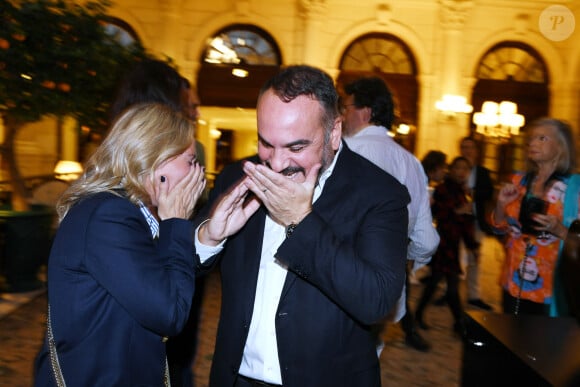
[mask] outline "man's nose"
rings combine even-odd
[[[277,149],[272,149],[268,161],[272,170],[276,172],[281,172],[282,170],[288,166],[288,160],[285,154],[284,150]]]

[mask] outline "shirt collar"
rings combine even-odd
[[[332,162],[328,168],[321,174],[319,178],[316,186],[314,192],[313,198],[313,202],[315,202],[321,194],[325,184],[328,179],[332,174],[336,164],[337,159],[341,151],[342,151],[343,145],[342,141],[341,141],[338,149],[334,157]]]
[[[159,223],[158,221],[148,208],[145,206],[143,202],[139,201],[139,207],[147,222],[150,228],[152,236],[154,239],[159,237]]]

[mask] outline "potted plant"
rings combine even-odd
[[[60,124],[64,116],[73,117],[79,125],[90,127],[94,131],[104,132],[107,119],[106,115],[115,85],[122,70],[132,62],[147,55],[138,43],[128,46],[123,45],[106,31],[107,19],[106,10],[110,4],[107,0],[88,1],[82,5],[63,0],[8,0],[0,2],[0,113],[4,126],[4,142],[0,147],[1,160],[8,172],[11,188],[11,204],[8,210],[0,212],[0,229],[4,229],[3,245],[0,251],[5,277],[11,277],[18,271],[14,282],[28,275],[19,272],[19,267],[32,266],[24,272],[30,273],[43,262],[40,254],[48,255],[46,240],[50,238],[46,233],[54,211],[40,210],[42,218],[33,217],[39,209],[30,206],[31,191],[26,186],[15,156],[15,142],[17,135],[23,126],[47,116],[53,116]],[[23,262],[28,259],[34,260],[38,265]],[[32,250],[33,257],[24,257],[30,253],[22,250]],[[23,221],[30,215],[30,223]],[[23,285],[26,289],[34,285]]]

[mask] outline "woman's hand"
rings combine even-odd
[[[175,218],[190,219],[198,199],[201,197],[206,185],[205,175],[203,167],[196,163],[184,177],[178,182],[174,184],[170,191],[168,183],[163,176],[159,181],[155,181],[155,193],[157,197],[157,214],[160,220]]]
[[[519,197],[519,193],[517,187],[512,183],[504,183],[499,191],[497,199],[497,205],[503,209],[508,204],[515,200]]]
[[[541,225],[534,228],[540,231],[545,231],[561,239],[565,239],[567,232],[566,228],[560,221],[556,216],[547,214],[534,213],[532,215],[532,219]]]
[[[211,246],[215,246],[228,237],[234,234],[240,230],[261,205],[260,201],[250,193],[244,182],[246,178],[244,178],[229,191],[221,196],[214,207],[208,220],[202,224],[198,232],[199,241],[203,244]]]

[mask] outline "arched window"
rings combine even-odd
[[[549,99],[549,78],[545,63],[541,57],[532,47],[520,42],[503,42],[494,46],[483,55],[475,72],[477,82],[473,91],[472,103],[475,110],[479,110],[483,102],[487,100],[497,101],[508,100],[515,102],[518,106],[518,112],[524,115],[527,122],[548,113]]]
[[[118,18],[112,17],[107,17],[106,21],[105,30],[108,34],[114,36],[118,42],[125,46],[128,46],[132,44],[140,41],[140,40],[134,29],[126,22]]]
[[[418,120],[418,103],[419,95],[417,77],[417,67],[412,53],[406,44],[396,36],[385,33],[369,33],[358,38],[350,44],[342,55],[339,66],[340,72],[336,85],[341,93],[343,86],[362,76],[379,76],[387,83],[393,94],[396,106],[396,120],[395,125],[402,124],[410,125],[411,131],[407,134],[396,134],[395,139],[410,151],[414,152],[415,134],[414,130]]]
[[[393,35],[381,33],[372,33],[359,38],[349,45],[341,59],[340,66],[341,71],[368,72],[375,73],[416,75],[416,67],[411,53],[407,46],[399,39]]]
[[[280,51],[274,40],[267,32],[253,25],[238,24],[226,27],[207,39],[207,43],[202,55],[200,71],[198,75],[198,92],[203,104],[213,106],[254,108],[259,90],[266,80],[273,76],[278,71],[282,61]]]
[[[473,90],[472,101],[475,111],[480,111],[484,101],[491,101],[500,102],[505,100],[515,102],[517,106],[518,113],[523,115],[526,123],[548,114],[549,106],[549,76],[545,62],[536,50],[524,43],[513,41],[506,41],[498,44],[489,49],[482,57],[475,71],[477,81]],[[525,168],[525,155],[522,136],[515,136],[507,143],[500,143],[494,138],[482,138],[485,145],[483,157],[485,165],[496,174],[497,179],[502,180],[514,170]]]

